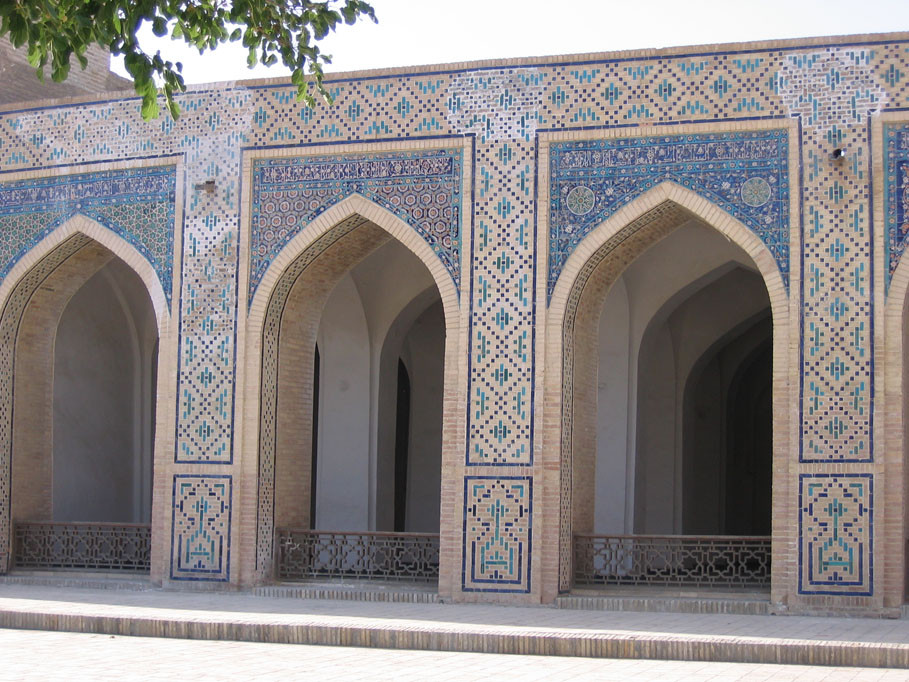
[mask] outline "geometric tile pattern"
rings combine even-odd
[[[239,245],[240,146],[247,140],[251,116],[251,95],[240,88],[224,97],[212,93],[192,93],[181,102],[182,116],[191,117],[197,122],[188,130],[182,126],[171,132],[168,140],[175,150],[184,154],[184,167],[192,183],[186,190],[181,283],[176,462],[229,465],[233,460],[233,438],[237,288]],[[174,122],[161,122],[162,127],[175,126]]]
[[[0,314],[0,573],[7,572],[10,556],[12,471],[14,374],[16,341],[21,318],[29,301],[36,290],[55,269],[68,258],[92,240],[83,234],[75,234],[60,244],[31,268],[20,280],[10,294]]]
[[[641,193],[666,180],[679,184],[714,202],[754,231],[773,254],[787,287],[789,279],[789,222],[788,133],[784,130],[757,131],[650,137],[631,137],[556,143],[550,147],[550,233],[548,291],[550,297],[563,265],[573,250],[591,230]]]
[[[448,93],[446,118],[452,128],[463,133],[477,135],[484,144],[500,141],[520,139],[532,141],[541,120],[540,113],[545,93],[546,74],[543,70],[532,68],[516,68],[512,69],[492,69],[462,72],[454,75],[448,86]]]
[[[870,462],[873,458],[872,435],[873,396],[872,276],[869,117],[887,101],[883,83],[874,70],[874,50],[849,48],[786,56],[782,64],[780,90],[792,114],[801,120],[804,184],[802,201],[804,228],[802,248],[802,413],[800,459],[804,462]],[[830,155],[834,148],[846,149],[845,160],[831,163]]]
[[[157,273],[168,302],[172,299],[173,247],[176,185],[176,166],[155,166],[151,167],[35,178],[0,183],[0,232],[4,237],[0,244],[0,279],[5,276],[20,258],[57,227],[75,214],[82,214],[109,228],[134,246],[149,262]]]
[[[886,280],[888,286],[906,246],[906,239],[909,234],[909,125],[885,125],[883,127],[885,184],[884,189],[885,245],[885,263],[888,269]]]
[[[801,474],[799,491],[800,561],[799,592],[805,594],[832,594],[871,595],[873,582],[873,474]]]
[[[173,492],[171,560],[170,578],[176,580],[228,581],[230,569],[230,538],[232,479],[230,475],[208,475],[174,474]]]
[[[460,281],[461,180],[462,150],[455,149],[417,152],[261,159],[254,162],[252,188],[249,301],[251,302],[260,281],[273,259],[288,242],[322,212],[345,197],[357,193],[387,209],[412,226],[433,250],[445,266],[457,287]]]
[[[458,132],[477,134],[474,198],[474,228],[471,259],[472,270],[470,328],[468,439],[466,466],[531,466],[533,445],[532,434],[534,287],[534,172],[535,136],[543,94],[541,71],[534,69],[515,69],[506,72],[495,70],[460,73],[449,88],[450,121],[459,125]]]
[[[530,586],[532,482],[532,477],[506,476],[496,477],[466,476],[465,481],[465,507],[464,518],[465,550],[463,555],[462,584],[465,591],[530,592]]]

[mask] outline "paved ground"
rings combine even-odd
[[[42,609],[71,614],[91,614],[128,618],[147,617],[151,618],[172,617],[190,620],[207,619],[245,623],[288,624],[315,623],[382,627],[393,622],[417,628],[471,629],[492,632],[511,632],[531,629],[535,632],[605,632],[635,634],[659,633],[670,636],[704,636],[712,638],[749,638],[797,641],[852,642],[909,644],[909,619],[882,619],[716,614],[653,613],[582,610],[562,610],[545,607],[509,607],[487,604],[425,604],[276,598],[255,596],[248,593],[102,590],[25,585],[0,584],[0,610],[31,611]]]
[[[301,645],[182,640],[0,629],[0,680],[50,679],[91,680],[130,679],[262,679],[387,680],[435,681],[485,679],[534,681],[539,680],[697,680],[720,682],[739,680],[784,682],[788,681],[809,682],[902,682],[908,678],[905,670],[729,663],[599,659],[413,651]]]
[[[236,593],[100,590],[0,583],[0,625],[10,629],[0,631],[0,678],[145,677],[149,676],[205,678],[296,677],[308,671],[323,679],[471,679],[495,675],[523,679],[561,678],[737,680],[909,680],[908,670],[771,665],[779,662],[909,666],[909,619],[879,619],[561,610],[551,608],[373,602],[282,598]],[[513,654],[550,652],[568,655],[540,657]],[[28,631],[27,629],[68,630],[73,633]]]

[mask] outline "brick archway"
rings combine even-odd
[[[258,402],[258,409],[245,411],[256,418],[254,424],[248,416],[243,429],[255,435],[258,482],[255,498],[256,519],[255,552],[245,555],[255,563],[246,568],[257,582],[272,576],[274,530],[281,522],[308,523],[311,452],[293,453],[294,445],[312,443],[312,420],[287,421],[288,405],[309,414],[312,406],[312,361],[322,308],[335,283],[357,263],[389,239],[397,240],[427,267],[441,298],[445,321],[443,437],[442,467],[444,472],[458,455],[460,434],[456,400],[459,373],[460,315],[457,290],[449,274],[430,247],[409,225],[383,208],[356,194],[331,207],[303,229],[279,254],[263,276],[251,304],[247,322],[246,385],[254,390],[247,394]],[[455,512],[442,507],[442,543],[458,541],[447,537],[445,515]],[[294,335],[282,334],[283,320],[294,318]]]
[[[909,424],[909,365],[906,355],[909,350],[909,259],[903,257],[893,271],[884,307],[885,361],[878,366],[883,368],[884,404],[883,432],[885,445],[880,456],[886,476],[883,509],[895,511],[886,515],[883,527],[884,540],[893,550],[883,553],[883,591],[886,606],[897,607],[906,601],[909,591],[909,574],[906,569],[909,520],[905,501],[909,492],[909,483],[905,479],[907,451],[909,447],[909,434],[906,429]]]
[[[48,517],[50,500],[52,429],[52,402],[54,359],[54,333],[61,314],[73,294],[111,259],[118,258],[131,268],[143,283],[153,309],[159,340],[169,332],[170,316],[163,288],[152,265],[132,246],[110,230],[85,216],[76,215],[50,233],[20,259],[0,286],[0,337],[3,341],[0,357],[0,374],[5,378],[0,384],[0,573],[9,569],[13,515]],[[15,456],[16,451],[34,453],[27,462]],[[159,361],[159,376],[167,376],[167,364]],[[159,406],[158,416],[170,411]],[[18,480],[14,491],[13,478]]]
[[[555,285],[547,314],[544,416],[544,466],[554,473],[546,482],[558,490],[558,509],[547,515],[546,536],[560,538],[557,543],[544,543],[544,602],[553,599],[557,593],[570,589],[572,569],[572,478],[574,458],[581,440],[592,438],[590,425],[596,421],[595,383],[596,377],[595,341],[599,319],[599,306],[612,284],[638,256],[685,221],[695,218],[716,230],[747,252],[764,281],[770,298],[773,321],[774,378],[773,382],[774,430],[773,460],[776,473],[789,456],[789,407],[795,399],[786,382],[789,353],[790,306],[787,291],[774,258],[759,238],[740,222],[699,195],[668,180],[644,193],[589,233],[569,257]],[[784,475],[776,474],[773,483],[774,511],[782,519],[791,503]],[[782,544],[791,540],[775,533],[773,555],[779,554]],[[774,572],[774,585],[781,587],[789,577],[784,571]]]

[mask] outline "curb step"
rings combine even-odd
[[[0,585],[16,585],[103,590],[142,591],[151,591],[159,588],[152,584],[147,579],[139,578],[131,580],[127,579],[114,579],[104,575],[97,576],[83,575],[62,576],[58,574],[50,575],[35,575],[26,573],[14,574],[0,575]]]
[[[251,592],[254,596],[276,598],[380,602],[434,604],[441,603],[437,592],[430,589],[413,588],[409,589],[396,586],[364,588],[360,586],[338,585],[278,585],[254,587]]]
[[[197,613],[191,618],[111,616],[29,611],[0,610],[0,628],[35,629],[115,635],[381,648],[483,653],[675,660],[909,668],[909,644],[777,639],[746,637],[618,633],[484,626],[453,625],[436,622],[418,626],[386,620],[375,625],[345,624],[326,620],[303,623],[252,623],[200,617]]]
[[[620,611],[704,614],[765,615],[771,615],[770,600],[745,600],[737,598],[667,597],[597,596],[567,595],[556,598],[556,607],[562,609]]]

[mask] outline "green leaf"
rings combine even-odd
[[[25,20],[20,15],[14,14],[9,17],[9,31],[10,39],[15,48],[21,47],[27,39],[28,35],[28,29]]]
[[[162,37],[168,34],[168,30],[167,21],[163,17],[157,16],[159,17],[155,17],[152,23],[152,30],[155,36]]]
[[[156,96],[150,96],[152,97],[147,96],[143,96],[141,111],[142,118],[147,121],[158,117],[160,110],[158,105]]]
[[[169,34],[174,39],[203,51],[215,49],[224,42],[240,41],[248,50],[247,63],[251,68],[260,62],[266,65],[282,63],[289,68],[298,99],[310,107],[315,105],[316,95],[327,101],[332,99],[323,84],[321,65],[331,63],[331,57],[320,53],[318,42],[342,23],[353,24],[366,17],[376,20],[372,7],[362,0],[0,0],[0,35],[7,35],[15,47],[26,46],[29,63],[42,79],[46,65],[54,80],[60,81],[68,77],[73,54],[83,69],[87,63],[85,49],[97,43],[109,49],[112,55],[123,55],[125,67],[142,102],[141,115],[147,119],[158,116],[161,108],[160,95],[171,117],[179,115],[177,94],[185,90],[181,63],[168,60],[165,54],[147,54],[136,31],[148,21],[156,37]]]
[[[27,56],[27,59],[30,65],[35,68],[40,68],[42,64],[43,51],[38,44],[32,44],[29,49]]]
[[[52,80],[55,82],[60,82],[64,81],[67,77],[69,73],[70,67],[69,62],[63,63],[55,64],[52,70]]]

